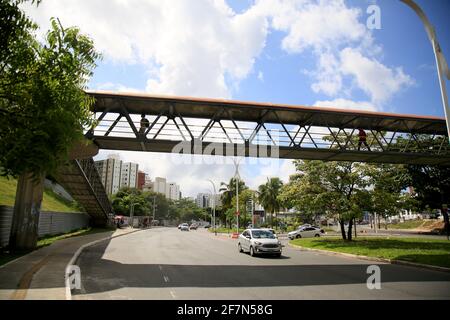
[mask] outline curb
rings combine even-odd
[[[108,237],[103,238],[87,243],[81,246],[74,254],[69,262],[66,266],[65,271],[65,282],[66,300],[72,300],[69,275],[71,274],[71,268],[74,264],[83,250],[88,247],[92,246],[103,241],[109,240],[115,238],[128,235],[134,233],[145,230],[149,230],[147,229],[138,229],[130,232]]]
[[[288,245],[294,248],[303,249],[301,250],[317,252],[329,255],[334,255],[360,259],[365,260],[371,261],[382,262],[392,264],[402,265],[415,267],[437,271],[450,273],[450,268],[443,267],[423,264],[411,262],[400,260],[395,260],[383,258],[372,257],[360,255],[331,251],[319,249],[315,249],[304,247],[298,245],[292,244],[289,241]]]

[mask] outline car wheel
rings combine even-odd
[[[243,251],[243,250],[240,243],[238,245],[238,249],[241,254]]]
[[[315,237],[320,237],[320,234],[315,234]]]
[[[251,245],[250,250],[250,254],[252,257],[256,255],[255,254],[253,247]]]
[[[301,238],[301,235],[298,234],[298,236],[297,234],[295,238],[297,239]]]

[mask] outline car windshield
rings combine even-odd
[[[268,238],[269,239],[275,239],[275,237],[273,233],[269,231],[263,230],[255,230],[251,232],[253,233],[252,234],[253,238],[260,239]]]

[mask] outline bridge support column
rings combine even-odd
[[[44,186],[44,175],[36,180],[33,180],[30,173],[25,173],[20,176],[18,181],[13,216],[12,224],[9,241],[9,247],[14,250],[22,250],[33,249],[37,246],[38,235],[39,215],[40,215]]]

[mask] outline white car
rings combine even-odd
[[[258,254],[271,254],[280,257],[282,252],[282,247],[281,243],[274,234],[270,231],[262,229],[246,229],[239,235],[238,242],[238,248],[239,252],[249,252],[252,257]]]
[[[181,224],[180,230],[183,231],[189,231],[189,225],[186,223],[182,223],[184,224]]]
[[[296,230],[288,233],[288,238],[292,240],[292,239],[301,238],[320,237],[323,233],[324,235],[324,230],[321,229],[317,227],[311,226],[301,226]]]

